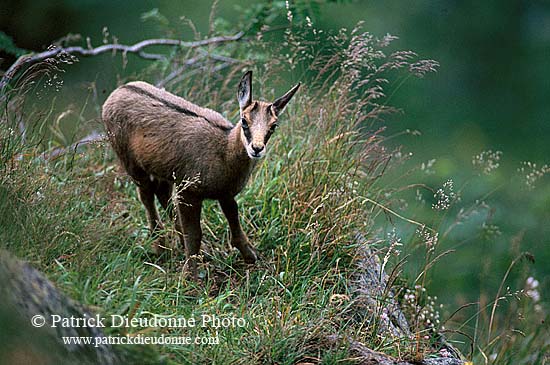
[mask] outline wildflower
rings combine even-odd
[[[287,11],[287,18],[289,22],[292,22],[293,18],[293,16],[292,12],[290,8],[290,5],[288,0],[286,0],[285,3],[285,4]]]
[[[443,187],[438,189],[434,195],[434,197],[438,201],[431,206],[435,210],[445,210],[449,209],[452,203],[457,199],[457,195],[454,192],[453,181],[450,179],[443,184]]]
[[[436,159],[431,159],[426,162],[423,162],[420,167],[420,170],[427,174],[428,175],[432,175],[436,172],[432,169],[436,161]]]
[[[540,301],[540,294],[537,288],[538,288],[540,282],[532,277],[529,277],[526,281],[526,288],[525,292],[528,297],[529,297],[536,303]]]
[[[446,349],[444,348],[440,350],[439,353],[441,357],[451,357],[451,353]]]
[[[422,238],[428,250],[428,251],[433,252],[435,249],[437,245],[439,236],[437,232],[433,234],[429,231],[425,229],[417,229],[416,233]]]
[[[522,163],[522,167],[517,170],[522,174],[526,174],[523,177],[526,187],[531,190],[535,188],[535,183],[542,178],[547,174],[550,173],[550,166],[546,164],[539,168],[536,163],[531,162],[527,161]]]
[[[412,317],[411,320],[415,323],[419,330],[423,329],[427,329],[431,331],[437,331],[441,323],[439,310],[442,306],[436,304],[437,297],[425,296],[425,305],[420,303],[419,298],[424,297],[426,290],[422,285],[416,285],[414,289],[406,289],[403,298],[402,307],[405,312],[410,313]]]
[[[473,157],[472,162],[473,167],[479,170],[483,174],[488,175],[499,167],[499,162],[502,155],[502,151],[496,151],[488,150],[483,152]]]
[[[526,281],[526,283],[529,288],[536,289],[539,285],[539,284],[538,280],[534,279],[533,277],[529,277]]]

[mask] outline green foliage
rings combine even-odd
[[[158,8],[153,8],[153,9],[149,11],[142,14],[141,16],[141,20],[145,22],[151,20],[159,23],[165,26],[169,24],[168,20],[165,16],[160,13]]]
[[[16,57],[19,57],[25,54],[30,52],[26,50],[18,47],[14,43],[13,39],[6,34],[4,32],[0,31],[0,50],[1,50],[10,55],[12,55]]]
[[[314,20],[318,19],[322,13],[321,7],[327,3],[343,3],[352,1],[350,0],[299,0],[291,1],[278,0],[268,2],[248,4],[245,7],[237,3],[235,7],[241,15],[240,19],[241,29],[246,29],[247,33],[254,34],[272,27],[276,28],[282,26],[302,26],[310,24]]]

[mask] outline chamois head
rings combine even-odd
[[[239,84],[237,96],[240,108],[241,124],[241,139],[244,146],[249,157],[253,159],[260,159],[266,154],[266,144],[275,130],[278,124],[278,117],[300,86],[300,82],[282,96],[271,103],[252,99],[252,72],[248,71],[242,78]]]

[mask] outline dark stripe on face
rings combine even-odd
[[[264,144],[268,144],[267,143],[277,127],[277,125],[275,124],[271,126],[266,135],[264,140]]]
[[[249,144],[251,141],[252,135],[251,137],[250,127],[249,129],[248,124],[243,118],[241,122],[241,129],[242,129],[246,139]]]
[[[156,101],[160,102],[164,105],[181,113],[187,115],[195,117],[200,117],[206,119],[189,110],[171,102],[161,98],[141,88],[137,87],[133,85],[124,85],[123,88],[130,90],[134,92],[148,97]]]

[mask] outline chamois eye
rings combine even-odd
[[[243,117],[241,120],[242,124],[242,128],[245,129],[249,129],[249,126],[247,122]]]

